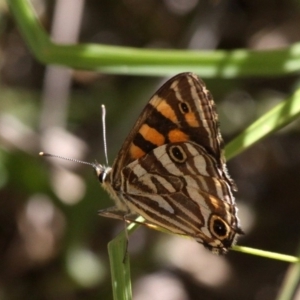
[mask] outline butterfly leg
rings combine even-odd
[[[125,220],[125,217],[128,213],[126,211],[122,211],[120,210],[115,206],[100,210],[98,212],[99,215],[104,217],[117,219],[121,220]]]

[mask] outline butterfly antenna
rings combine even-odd
[[[101,106],[102,110],[102,121],[103,137],[104,151],[106,163],[107,166],[108,164],[108,160],[107,147],[106,130],[106,110],[105,105],[102,104]]]
[[[75,159],[63,157],[62,156],[50,154],[51,153],[40,152],[39,154],[40,156],[56,158],[65,160],[78,163],[88,165],[93,167],[94,169],[95,165],[92,163],[91,163]]]

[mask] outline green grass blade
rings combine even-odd
[[[300,282],[300,263],[296,264],[294,264],[290,266],[287,272],[280,289],[278,294],[276,300],[284,300],[295,299],[292,297],[296,296],[294,294],[298,287]],[[298,251],[299,260],[300,262],[300,251]]]
[[[267,258],[271,259],[278,260],[291,263],[295,263],[299,264],[300,262],[300,258],[294,256],[267,251],[253,248],[241,246],[239,246],[236,245],[232,247],[232,251],[233,250],[244,253],[253,255]]]
[[[28,0],[21,1],[17,0],[9,0],[7,2],[10,8],[10,10],[14,16],[20,30],[23,35],[26,42],[30,48],[33,52],[37,59],[42,60],[44,55],[44,51],[51,46],[52,42],[51,42],[48,34],[41,25],[38,20],[31,4]]]
[[[27,43],[37,58],[44,64],[57,64],[74,68],[89,69],[98,70],[102,72],[118,74],[153,75],[158,76],[169,75],[185,71],[192,71],[206,78],[213,77],[232,78],[244,76],[273,76],[294,73],[299,71],[300,67],[300,43],[295,43],[289,47],[275,50],[253,51],[242,49],[230,51],[206,51],[170,50],[143,49],[92,44],[70,45],[59,45],[52,42],[47,34],[38,21],[29,0],[11,0],[7,2],[14,17]]]
[[[127,252],[127,247],[128,243],[126,233],[127,232],[123,231],[112,240],[108,245],[112,282],[113,294],[114,300],[131,300],[132,298],[131,284],[130,271],[130,261],[129,256]],[[139,225],[131,223],[127,228],[128,235],[134,232],[139,226]]]
[[[286,100],[279,104],[271,110],[265,114],[252,124],[246,129],[237,137],[232,141],[228,143],[225,149],[227,159],[232,158],[263,138],[278,130],[284,126],[291,122],[300,115],[300,89],[298,89],[293,95]]]
[[[131,284],[130,271],[130,261],[129,256],[127,253],[127,241],[125,236],[125,232],[122,232],[108,244],[108,248],[110,263],[112,283],[113,292],[113,296],[114,300],[131,300],[132,298]]]

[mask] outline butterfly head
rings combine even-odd
[[[110,173],[112,168],[110,167],[105,166],[97,163],[94,163],[93,166],[94,169],[97,177],[102,185],[103,184],[104,184],[108,177],[109,173]]]

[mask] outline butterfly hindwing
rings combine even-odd
[[[131,163],[122,170],[122,191],[130,210],[135,211],[153,225],[164,228],[173,233],[190,236],[205,245],[209,239],[217,244],[232,242],[237,224],[234,219],[235,207],[232,202],[232,197],[228,183],[221,176],[215,161],[206,151],[203,147],[191,142],[178,142],[158,147],[139,159]],[[213,222],[214,216],[218,216],[218,222],[226,228],[226,234],[220,235],[203,230]]]

